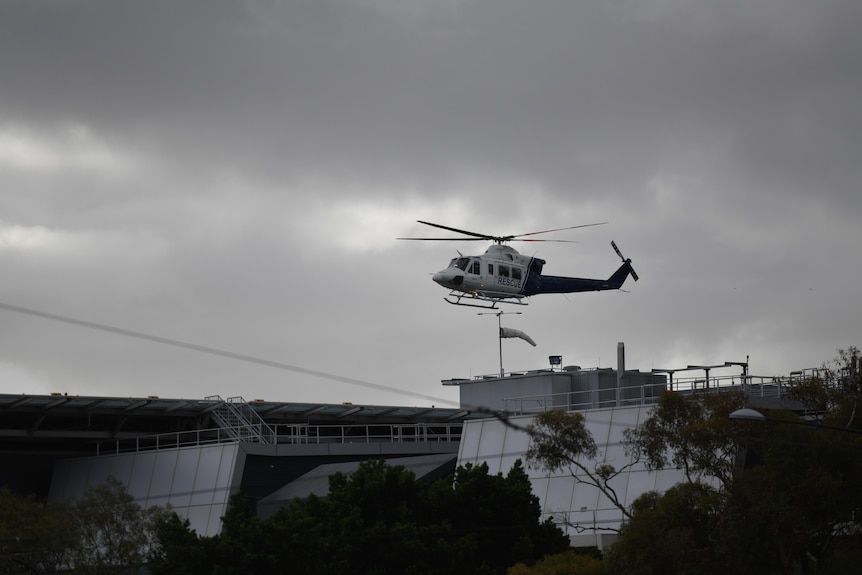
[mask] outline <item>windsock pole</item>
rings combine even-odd
[[[501,316],[505,314],[512,315],[521,315],[521,312],[506,312],[500,311],[495,313],[481,312],[476,315],[496,315],[498,320],[498,336],[499,350],[500,372],[500,376],[502,379],[505,375],[503,366],[502,351],[502,339],[516,337],[526,341],[535,347],[536,343],[528,335],[522,331],[510,328],[503,328],[501,324]]]

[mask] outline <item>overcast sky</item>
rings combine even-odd
[[[539,344],[503,339],[504,370],[545,369],[549,355],[562,355],[564,365],[614,367],[617,342],[626,343],[627,367],[642,370],[750,360],[752,374],[770,376],[820,365],[842,348],[860,345],[862,265],[862,3],[855,0],[529,0],[133,0],[4,0],[0,13],[0,305],[0,392],[199,398],[214,394],[267,400],[444,406],[459,396],[440,380],[498,372],[497,318],[447,304],[431,276],[458,253],[481,253],[483,242],[399,242],[395,237],[447,234],[415,223],[420,219],[498,236],[605,221],[610,224],[555,235],[580,242],[513,244],[517,250],[544,258],[548,274],[605,278],[620,264],[609,243],[614,239],[642,278],[619,292],[535,296],[526,307],[504,307],[503,325],[524,331]],[[278,363],[262,365],[15,311],[12,306]]]

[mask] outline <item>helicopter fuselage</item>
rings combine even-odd
[[[494,242],[483,255],[466,257],[460,254],[451,260],[447,268],[433,274],[433,281],[451,290],[449,296],[454,297],[454,301],[446,297],[446,301],[452,304],[494,308],[498,302],[525,304],[521,299],[537,294],[582,292],[619,289],[630,275],[636,282],[638,278],[631,265],[631,260],[624,257],[612,240],[611,246],[624,263],[607,279],[579,278],[541,275],[545,260],[521,254],[505,243],[513,241],[546,241],[569,242],[564,240],[531,239],[535,235],[600,225],[608,222],[580,225],[521,234],[498,236],[479,233],[425,221],[417,220],[422,224],[460,234],[465,238],[440,237],[436,238],[421,237],[402,237],[396,239],[405,240],[436,241],[477,241],[488,240]],[[478,300],[488,305],[461,302],[465,299]]]
[[[433,275],[433,280],[442,286],[458,292],[483,295],[498,298],[512,298],[523,297],[528,280],[533,273],[540,273],[544,260],[522,255],[512,248],[504,245],[491,245],[483,255],[452,258],[447,268]]]
[[[624,260],[622,265],[609,279],[597,279],[541,275],[545,260],[521,254],[511,247],[500,244],[491,245],[482,256],[463,256],[452,259],[447,268],[434,274],[432,278],[438,284],[451,290],[451,294],[457,298],[453,303],[461,303],[460,299],[465,296],[491,302],[513,300],[515,304],[522,298],[544,293],[567,293],[619,289],[632,271],[630,260]]]

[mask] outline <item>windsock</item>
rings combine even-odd
[[[536,343],[527,334],[522,331],[510,328],[502,327],[500,329],[500,338],[513,338],[515,337],[520,338],[526,341],[535,347]]]

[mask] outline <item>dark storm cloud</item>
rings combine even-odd
[[[765,186],[801,179],[810,188],[826,179],[829,191],[851,186],[835,173],[851,169],[860,119],[851,112],[860,90],[858,68],[859,41],[852,24],[859,9],[845,3],[795,17],[749,8],[746,3],[710,3],[659,10],[675,3],[583,3],[459,2],[425,5],[424,12],[399,10],[397,3],[315,1],[187,4],[126,2],[15,3],[6,6],[4,59],[14,103],[52,121],[82,120],[106,130],[124,125],[124,137],[155,132],[157,143],[195,163],[239,163],[280,179],[308,171],[341,177],[442,177],[487,170],[534,178],[561,192],[570,191],[572,180],[583,182],[577,192],[632,193],[660,167],[680,162],[693,152],[749,171]]]

